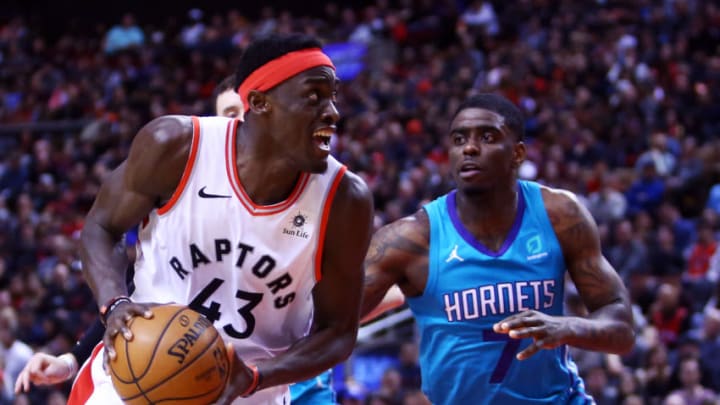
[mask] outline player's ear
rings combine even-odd
[[[513,160],[512,165],[514,169],[519,168],[526,158],[527,153],[525,145],[522,141],[519,141],[514,144],[513,149]]]
[[[267,94],[256,90],[251,90],[248,95],[248,99],[249,109],[254,112],[258,113],[262,113],[266,112],[270,110],[270,105]]]

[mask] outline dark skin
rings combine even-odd
[[[333,70],[327,67],[317,67],[300,73],[266,92],[252,91],[249,96],[250,109],[237,137],[237,161],[238,173],[246,192],[256,204],[267,205],[280,202],[289,196],[301,172],[323,173],[327,166],[327,152],[318,139],[317,132],[334,131],[339,116],[334,104],[337,79]],[[372,197],[365,183],[354,174],[346,172],[338,187],[328,221],[322,260],[322,278],[313,289],[314,319],[310,334],[294,343],[286,353],[256,364],[263,378],[259,389],[307,379],[346,359],[352,352],[357,333],[361,292],[358,287],[363,281],[362,263],[370,238],[372,226]],[[169,116],[156,119],[141,129],[134,140],[128,158],[105,181],[86,219],[81,246],[84,273],[99,303],[103,303],[116,296],[127,295],[121,236],[154,209],[170,199],[180,180],[190,152],[193,125],[189,116]],[[109,358],[115,358],[114,339],[117,334],[133,339],[126,322],[136,316],[152,317],[151,303],[122,303],[107,318],[107,328],[103,339]],[[227,403],[247,390],[252,380],[252,372],[238,356],[233,356],[233,366],[228,387],[218,402]]]
[[[552,225],[562,248],[566,267],[589,313],[586,317],[566,316],[552,316],[533,310],[511,315],[494,325],[495,332],[506,333],[513,339],[532,338],[534,342],[516,356],[521,360],[526,359],[542,349],[551,349],[565,344],[584,349],[622,354],[628,352],[634,344],[633,321],[628,293],[614,269],[602,255],[597,227],[590,214],[570,192],[542,186],[541,194]],[[493,250],[498,251],[511,230],[517,212],[516,170],[525,158],[525,146],[517,139],[500,114],[482,108],[468,108],[459,112],[451,124],[450,166],[458,187],[456,205],[461,221],[477,240]],[[383,227],[373,237],[365,263],[366,273],[362,314],[370,312],[393,284],[397,284],[407,298],[423,294],[428,277],[429,221],[426,212],[422,209],[414,214]]]

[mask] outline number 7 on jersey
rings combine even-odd
[[[503,341],[507,342],[502,351],[497,364],[491,376],[490,381],[491,384],[496,384],[502,382],[506,375],[513,360],[519,349],[521,341],[520,339],[514,339],[505,334],[497,333],[490,329],[483,330],[483,341]]]

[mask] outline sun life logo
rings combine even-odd
[[[283,234],[304,239],[309,239],[309,234],[302,228],[307,222],[308,219],[307,216],[299,212],[291,219],[290,223],[293,227],[290,229],[284,227],[282,231]]]
[[[298,213],[293,219],[291,224],[295,227],[302,227],[305,223],[307,219],[308,218],[304,215],[300,213]]]

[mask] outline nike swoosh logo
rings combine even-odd
[[[206,185],[200,189],[198,193],[199,197],[204,198],[231,198],[231,196],[230,195],[226,195],[210,194],[205,192]]]

